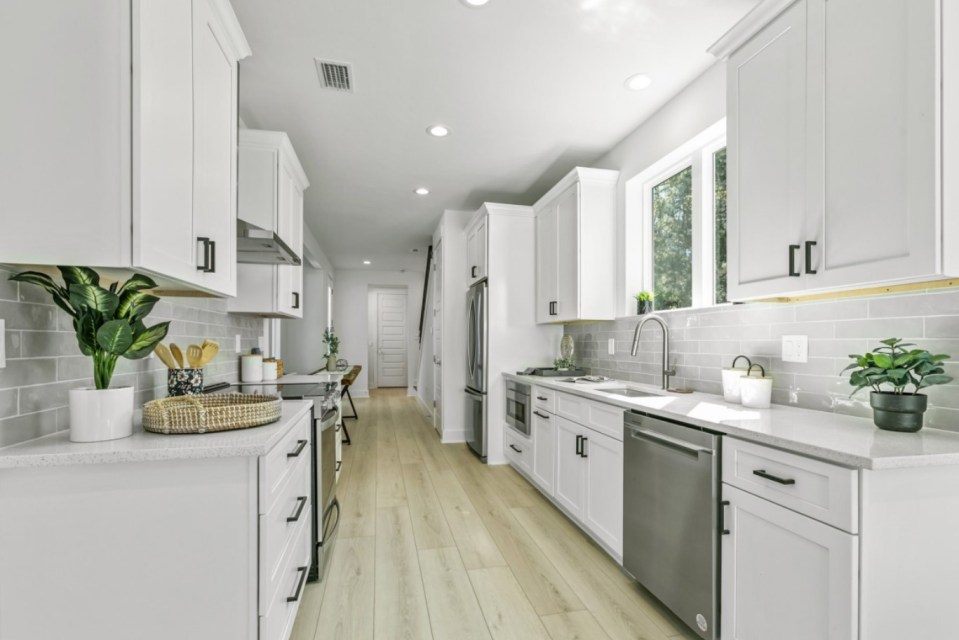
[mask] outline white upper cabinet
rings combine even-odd
[[[576,320],[599,320],[615,318],[616,220],[616,188],[619,172],[610,170],[579,168],[573,170],[534,205],[537,220],[536,231],[536,317],[538,323],[552,323]]]
[[[488,229],[486,216],[483,215],[472,223],[467,231],[467,280],[470,285],[488,276],[488,245],[487,241]]]
[[[303,219],[304,192],[309,183],[286,133],[244,129],[239,131],[239,218],[262,229],[274,232],[301,260],[303,255],[304,224]],[[238,267],[237,297],[228,302],[228,311],[274,317],[303,318],[303,266],[286,264],[252,264],[240,263]]]
[[[0,124],[0,191],[3,195],[6,230],[0,240],[0,259],[6,263],[26,265],[70,264],[149,272],[166,288],[191,288],[221,295],[235,294],[237,62],[251,53],[228,0],[173,0],[163,3],[105,0],[78,3],[59,0],[52,3],[19,2],[4,10],[0,26],[0,56],[18,63],[0,72],[5,94],[4,116]]]
[[[799,0],[769,21],[761,18],[782,8],[782,1],[762,3],[742,25],[766,24],[759,32],[740,29],[728,33],[712,50],[718,55],[728,55],[728,98],[729,299],[739,300],[923,281],[959,273],[959,257],[946,249],[959,241],[955,170],[948,162],[949,150],[959,142],[947,109],[957,93],[959,52],[952,43],[959,34],[957,20],[942,0]]]

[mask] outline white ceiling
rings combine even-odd
[[[594,161],[715,61],[704,50],[756,4],[756,0],[491,0],[485,8],[473,9],[456,0],[232,0],[254,55],[241,63],[241,115],[248,127],[288,131],[311,183],[305,197],[306,221],[337,268],[399,269],[424,267],[426,247],[443,209],[475,209],[484,201],[531,204],[574,166]],[[320,88],[314,64],[316,58],[352,64],[355,93],[341,93]],[[623,88],[625,78],[641,71],[654,79],[650,89],[634,93]],[[446,124],[453,133],[441,140],[424,132],[433,123]],[[432,190],[425,198],[412,193],[420,185]]]

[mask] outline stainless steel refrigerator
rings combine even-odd
[[[487,292],[487,282],[484,280],[473,285],[469,290],[467,297],[467,374],[465,427],[467,431],[467,443],[476,455],[485,461],[487,456],[487,333],[488,329]]]

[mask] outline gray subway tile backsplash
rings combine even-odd
[[[8,277],[14,272],[10,267],[0,266],[0,317],[6,321],[6,367],[0,370],[0,446],[7,446],[69,427],[68,394],[69,388],[92,385],[92,361],[80,353],[69,317],[55,306],[45,292],[32,285],[9,282]],[[146,324],[167,320],[173,321],[166,342],[173,341],[183,346],[210,338],[220,341],[221,352],[205,372],[205,382],[236,381],[238,377],[237,357],[234,348],[234,336],[239,333],[244,352],[257,345],[263,322],[256,318],[228,314],[223,299],[189,298],[164,298],[155,307]],[[133,361],[120,358],[113,380],[115,386],[134,385],[137,405],[166,395],[166,370],[156,357]]]
[[[788,303],[761,303],[661,312],[670,327],[671,363],[678,371],[670,383],[710,393],[721,393],[719,369],[730,365],[735,355],[742,354],[763,365],[774,378],[773,403],[858,416],[872,416],[866,390],[852,397],[848,376],[839,374],[849,361],[848,355],[874,349],[882,338],[897,337],[920,343],[921,348],[952,355],[946,371],[958,380],[950,385],[926,389],[930,408],[926,415],[926,426],[959,431],[959,289],[931,289],[925,291],[823,301]],[[650,323],[645,326],[638,356],[629,356],[632,334],[639,317],[634,316],[607,322],[567,324],[566,332],[574,337],[577,363],[591,373],[659,386],[662,380],[660,369],[661,331]],[[781,359],[781,336],[800,335],[808,336],[808,363],[786,363]],[[616,355],[607,355],[607,339],[614,338]]]

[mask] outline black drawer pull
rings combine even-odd
[[[308,443],[308,440],[297,440],[297,447],[293,451],[288,453],[287,456],[288,458],[298,457]]]
[[[537,400],[542,401],[547,401],[548,399],[547,397],[541,396],[537,396]]]
[[[800,277],[800,272],[796,268],[795,260],[796,258],[796,251],[800,249],[800,245],[795,245],[791,244],[789,247],[789,277]]]
[[[522,450],[516,447],[515,445],[511,444],[508,446],[513,450],[518,453],[522,453]]]
[[[309,498],[305,496],[301,496],[297,498],[298,505],[293,515],[287,518],[287,522],[294,522],[298,521],[306,504]]]
[[[476,266],[472,266],[471,269],[471,277],[475,278],[476,277],[477,277],[476,271],[477,267]]]
[[[551,418],[547,415],[542,414],[537,411],[534,411],[533,414],[543,419],[549,420]]]
[[[758,470],[754,470],[753,473],[755,475],[774,482],[784,485],[795,485],[795,480],[791,478],[784,478],[767,473],[765,470],[760,469]]]
[[[308,573],[309,566],[302,567],[298,567],[297,571],[302,574],[298,582],[298,586],[294,595],[287,598],[287,602],[294,602],[298,601],[301,595]]]

